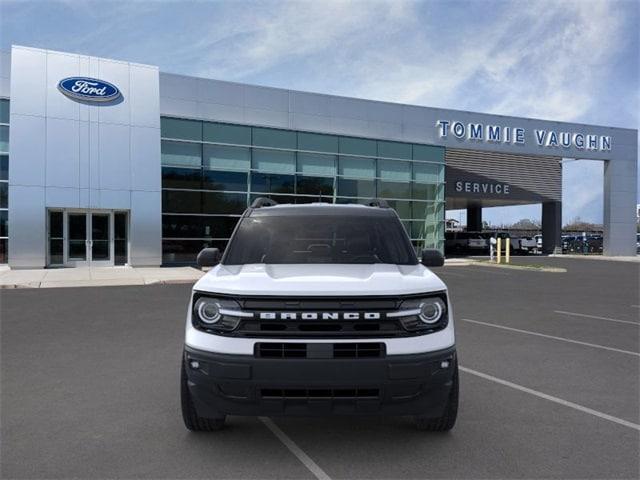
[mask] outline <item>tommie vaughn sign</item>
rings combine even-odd
[[[120,90],[114,85],[108,82],[94,78],[84,77],[71,77],[60,80],[58,84],[58,89],[65,95],[71,98],[92,102],[107,102],[115,100],[121,96]]]
[[[514,144],[524,145],[526,141],[526,129],[519,127],[513,127],[497,125],[487,125],[479,123],[464,123],[459,121],[437,120],[436,125],[440,138],[446,138],[450,135],[460,140],[480,142]],[[538,146],[545,148],[568,148],[572,147],[595,151],[611,151],[612,140],[610,136],[538,129],[534,129],[534,140]]]

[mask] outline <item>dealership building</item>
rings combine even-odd
[[[609,255],[636,255],[637,130],[539,120],[391,103],[280,89],[164,73],[154,66],[18,46],[0,54],[0,262],[15,268],[102,265],[154,266],[193,263],[197,252],[206,246],[224,247],[243,211],[257,197],[269,196],[279,203],[364,203],[373,198],[383,198],[396,210],[415,246],[444,249],[445,209],[466,209],[468,230],[481,230],[483,207],[541,204],[544,251],[550,253],[560,246],[562,199],[562,158],[602,160],[604,164],[604,254]]]

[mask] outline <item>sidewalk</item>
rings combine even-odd
[[[161,268],[157,267],[143,267],[137,268],[124,266],[122,267],[98,267],[20,270],[13,270],[5,268],[0,270],[0,288],[45,288],[68,287],[142,285],[186,283],[194,283],[205,273],[192,267]]]

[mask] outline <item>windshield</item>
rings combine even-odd
[[[410,242],[399,220],[393,216],[352,216],[348,215],[276,216],[269,215],[242,219],[229,245],[222,263],[226,265],[235,265],[260,263],[275,264],[372,264],[379,263],[409,265],[414,265],[418,263]]]

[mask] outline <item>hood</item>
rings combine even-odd
[[[421,265],[361,264],[248,264],[246,265],[218,265],[201,278],[194,286],[195,290],[234,295],[321,296],[402,295],[446,290],[446,286],[433,272]]]

